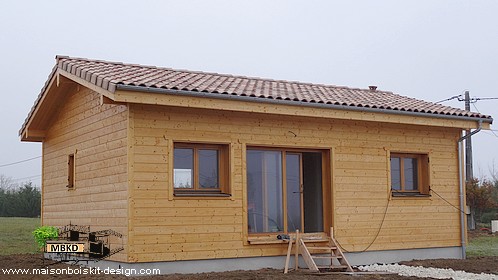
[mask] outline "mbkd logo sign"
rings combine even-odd
[[[68,242],[47,241],[46,248],[46,252],[49,253],[80,253],[84,252],[84,243]]]
[[[44,252],[47,253],[49,258],[63,262],[70,262],[79,261],[80,258],[99,260],[104,259],[121,251],[124,250],[123,243],[123,235],[111,229],[104,229],[96,231],[91,231],[89,226],[80,226],[70,224],[58,229],[58,234],[57,239],[46,241],[46,245],[44,247]]]

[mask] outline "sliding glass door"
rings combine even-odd
[[[322,153],[292,150],[247,149],[247,181],[248,229],[249,233],[293,232],[298,229],[302,232],[323,232],[322,160]]]

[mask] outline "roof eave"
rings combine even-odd
[[[431,118],[477,122],[481,121],[490,125],[493,121],[492,117],[484,118],[446,114],[435,114],[409,111],[405,111],[386,109],[366,107],[346,106],[342,105],[319,103],[301,102],[295,101],[263,98],[215,93],[180,90],[175,90],[160,88],[155,88],[129,85],[117,84],[116,86],[116,90],[141,92],[158,93],[182,96],[199,97],[220,99],[229,100],[235,100],[247,102],[252,102],[278,104],[296,106],[300,106],[331,109],[351,111],[375,113],[407,116]]]
[[[39,95],[19,131],[20,140],[22,141],[43,142],[44,136],[39,129],[30,129],[30,125],[32,124],[33,120],[37,118],[37,113],[43,105],[45,99],[50,92],[50,90],[54,85],[59,87],[59,81],[61,80],[73,82],[81,85],[97,92],[113,101],[114,96],[112,92],[91,83],[77,76],[59,68],[58,64],[55,65]],[[113,84],[112,87],[114,89]]]
[[[27,131],[42,103],[46,95],[50,88],[56,80],[58,69],[56,64],[53,68],[39,94],[25,120],[20,129],[18,133],[22,141],[31,141],[28,135]],[[38,140],[34,142],[39,142]]]

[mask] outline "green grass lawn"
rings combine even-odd
[[[482,236],[470,239],[466,251],[468,256],[498,256],[498,235],[493,236]]]
[[[32,234],[35,229],[40,226],[40,218],[22,218],[0,217],[0,255],[6,255],[28,253],[38,253],[37,247]]]

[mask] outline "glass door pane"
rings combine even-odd
[[[302,191],[301,187],[302,183],[301,178],[301,154],[286,153],[286,169],[287,203],[287,224],[288,232],[294,232],[298,229],[302,232],[302,224],[301,205]]]
[[[282,170],[282,152],[278,151],[256,150],[247,150],[247,175],[248,231],[252,233],[277,232],[283,232]]]

